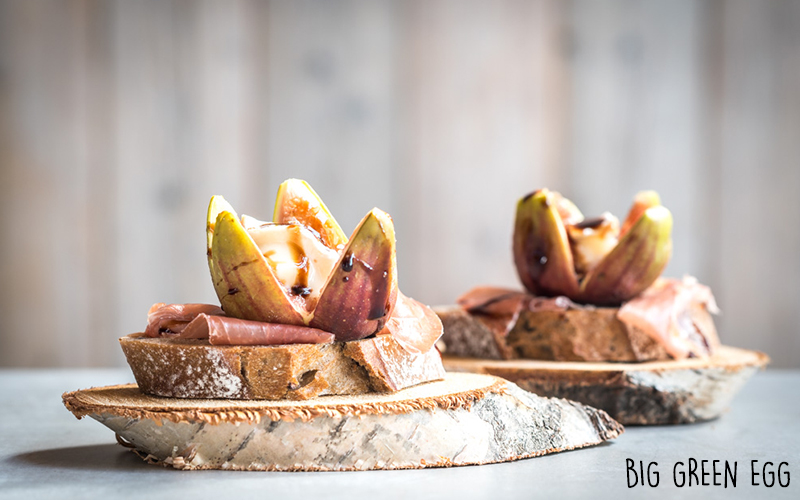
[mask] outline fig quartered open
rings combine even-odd
[[[226,315],[255,321],[312,326],[335,334],[338,340],[353,340],[363,338],[381,330],[392,312],[398,294],[394,230],[391,218],[384,212],[374,209],[362,220],[350,239],[346,237],[336,221],[314,191],[303,181],[293,179],[283,183],[280,189],[273,222],[264,222],[246,215],[239,218],[231,206],[219,196],[213,197],[210,204],[207,225],[209,265],[215,289]]]
[[[642,292],[654,282],[669,261],[672,245],[671,239],[672,217],[669,211],[661,205],[658,195],[651,191],[639,193],[621,229],[617,218],[607,213],[595,219],[584,219],[577,207],[558,193],[543,188],[525,197],[518,202],[513,244],[515,262],[519,276],[525,287],[535,295],[553,296],[564,295],[577,302],[608,306],[618,305]]]
[[[247,231],[273,271],[278,280],[301,307],[310,310],[314,307],[327,280],[339,257],[339,253],[335,250],[327,247],[306,227],[298,224],[282,224],[266,223]]]
[[[582,277],[597,266],[608,253],[617,245],[620,232],[619,220],[609,212],[605,212],[601,216],[589,219],[585,219],[572,224],[566,225],[567,232],[573,254],[576,273]]]
[[[523,285],[533,294],[546,296],[565,295],[571,298],[578,296],[579,284],[574,268],[574,260],[565,228],[556,203],[558,197],[545,189],[541,189],[523,198],[518,202],[513,239],[513,250],[516,267]]]
[[[394,309],[398,291],[394,227],[389,215],[378,209],[373,209],[361,222],[344,248],[338,263],[334,268],[316,306],[310,326],[335,333],[337,340],[353,340],[365,337],[382,329]]]
[[[218,215],[215,224],[211,250],[211,260],[212,278],[217,273],[214,287],[223,309],[227,315],[238,318],[266,322],[301,325],[307,324],[308,311],[303,307],[299,307],[287,291],[286,284],[280,282],[275,271],[238,218],[227,210]]]
[[[323,244],[335,250],[340,250],[347,244],[348,238],[320,198],[307,182],[297,179],[288,179],[281,184],[278,190],[273,217],[273,222],[281,224],[301,224],[316,234]]]

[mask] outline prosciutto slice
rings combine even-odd
[[[210,343],[216,345],[268,345],[306,343],[327,343],[333,341],[335,335],[321,330],[303,326],[268,323],[231,318],[225,315],[224,311],[217,306],[205,304],[168,304],[159,303],[151,307],[148,317],[148,324],[144,334],[150,337],[168,337],[194,339],[203,339],[208,338]]]
[[[457,303],[467,312],[471,314],[491,332],[499,349],[503,350],[502,346],[506,345],[504,340],[516,323],[521,312],[527,308],[535,298],[528,294],[520,291],[496,287],[480,286],[470,290],[457,299]]]
[[[713,324],[704,324],[697,312],[700,308],[714,314],[719,312],[710,288],[700,284],[692,277],[686,277],[681,280],[661,278],[640,295],[622,305],[617,312],[617,318],[629,328],[636,327],[642,330],[655,341],[662,345],[673,358],[678,359],[689,357],[709,357],[719,343]],[[520,314],[526,311],[565,311],[573,309],[592,309],[596,306],[577,304],[565,296],[551,297],[532,296],[523,292],[493,287],[478,287],[462,295],[457,301],[461,307],[483,323],[499,341],[497,345],[503,345],[502,340],[517,323]]]
[[[410,353],[419,354],[427,352],[432,348],[443,333],[443,327],[440,319],[430,308],[417,301],[398,292],[396,304],[391,316],[384,327],[377,335],[392,335],[399,344]]]
[[[200,314],[205,314],[219,316],[225,316],[224,311],[218,306],[207,304],[172,304],[156,303],[150,309],[148,313],[148,323],[144,333],[150,337],[158,337],[165,334],[170,335],[181,333],[186,326],[195,318]]]
[[[472,289],[457,299],[457,303],[467,312],[477,315],[512,319],[521,311],[527,309],[533,311],[565,311],[571,309],[593,309],[595,306],[577,304],[565,296],[548,297],[538,296],[533,296],[525,292],[497,287],[480,286]]]
[[[214,345],[267,345],[290,344],[312,344],[333,342],[334,334],[310,327],[244,320],[222,316],[200,314],[186,326],[180,336],[184,338],[208,338],[210,343]]]
[[[495,316],[514,315],[519,309],[530,297],[527,293],[503,288],[486,286],[481,286],[472,289],[457,299],[457,303],[466,311],[474,314],[478,314]]]
[[[628,326],[638,327],[659,343],[664,346],[668,353],[676,359],[682,359],[688,357],[707,357],[712,354],[719,341],[714,332],[696,323],[692,314],[694,308],[704,308],[712,314],[720,313],[709,288],[698,283],[695,278],[686,276],[682,280],[661,278],[640,295],[622,305],[617,314],[617,318]]]

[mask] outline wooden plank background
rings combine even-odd
[[[391,212],[397,225],[401,288],[427,303],[447,303],[476,284],[518,285],[509,251],[515,199],[542,185],[559,189],[591,214],[609,210],[622,215],[637,189],[656,188],[675,216],[675,250],[668,274],[692,273],[713,287],[724,313],[717,322],[726,343],[768,351],[778,368],[800,366],[800,2],[602,0],[472,1],[310,1],[256,2],[0,0],[0,203],[4,221],[0,246],[0,366],[104,366],[124,363],[115,338],[142,328],[153,301],[215,301],[204,258],[204,214],[210,194],[224,194],[241,212],[268,217],[277,185],[286,177],[304,177],[316,187],[348,232],[373,205]]]

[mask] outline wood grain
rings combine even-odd
[[[433,382],[388,395],[330,396],[299,402],[276,401],[270,402],[156,398],[139,393],[135,385],[105,387],[63,394],[64,405],[79,418],[88,415],[115,431],[120,443],[131,448],[147,462],[182,469],[329,471],[442,467],[503,462],[591,446],[619,436],[624,428],[602,411],[565,400],[544,398],[525,392],[513,384],[492,376],[450,373],[445,381]]]
[[[707,359],[696,358],[630,363],[527,360],[493,360],[470,358],[444,357],[445,367],[448,371],[482,373],[501,377],[513,382],[526,390],[544,396],[570,399],[603,410],[624,425],[656,425],[692,423],[717,418],[727,411],[734,397],[749,378],[769,363],[769,357],[762,353],[722,345],[713,356]]]

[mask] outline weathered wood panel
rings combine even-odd
[[[670,274],[694,273],[715,288],[723,311],[719,327],[724,341],[769,352],[776,366],[799,366],[800,214],[800,16],[798,2],[601,1],[404,2],[343,0],[330,2],[125,2],[0,0],[0,207],[7,218],[0,244],[0,366],[79,366],[123,363],[115,338],[140,328],[152,301],[213,301],[203,255],[203,215],[209,195],[223,193],[243,212],[268,216],[277,184],[290,175],[305,178],[319,190],[349,232],[372,205],[391,212],[397,225],[401,285],[406,292],[430,303],[448,303],[472,284],[516,284],[509,244],[515,199],[543,184],[566,193],[592,213],[608,209],[621,214],[637,189],[658,188],[675,215],[675,252]]]
[[[482,282],[499,284],[517,281],[509,250],[516,198],[539,185],[560,185],[564,180],[557,166],[562,153],[564,120],[560,112],[564,94],[563,64],[560,60],[561,43],[560,8],[556,2],[421,2],[414,4],[408,11],[403,35],[404,117],[402,132],[405,176],[400,183],[401,243],[408,238],[412,248],[403,247],[400,261],[401,283],[411,294],[433,303],[451,303],[460,293]]]
[[[771,355],[777,367],[800,366],[800,214],[800,50],[800,3],[791,1],[771,2],[768,7],[743,1],[725,3],[724,32],[725,62],[723,77],[723,101],[721,126],[719,191],[721,199],[720,236],[718,251],[719,281],[716,285],[723,310],[722,331],[733,344],[760,348]]]

